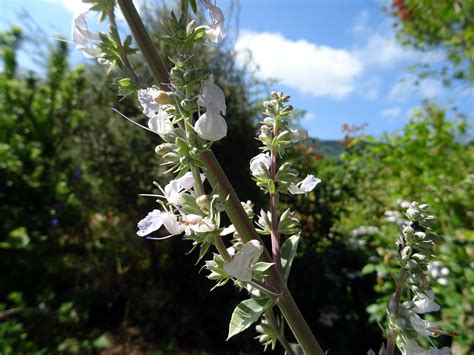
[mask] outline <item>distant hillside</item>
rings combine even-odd
[[[322,140],[315,138],[308,138],[307,143],[309,145],[315,145],[315,150],[321,154],[326,158],[338,159],[340,155],[343,151],[342,141],[332,140]]]

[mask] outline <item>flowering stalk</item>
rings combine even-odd
[[[278,229],[278,214],[277,207],[278,193],[274,188],[269,190],[269,200],[271,216],[271,235],[272,249],[273,259],[279,272],[282,272],[281,260],[280,245],[280,237]],[[277,160],[277,152],[275,147],[271,147],[271,152],[270,179],[273,183],[274,187],[276,182]],[[273,125],[272,140],[278,135],[278,128],[277,121],[276,118]]]
[[[178,130],[174,143],[166,143],[158,150],[168,151],[167,145],[178,144],[178,149],[183,150],[190,159],[194,159],[197,164],[193,163],[188,164],[195,182],[194,191],[200,196],[204,191],[201,181],[198,166],[201,166],[214,190],[218,192],[220,201],[225,201],[225,211],[229,217],[238,236],[245,245],[232,258],[219,236],[214,238],[214,243],[220,254],[215,256],[213,260],[207,261],[206,265],[212,272],[209,278],[219,280],[218,286],[231,278],[234,274],[227,274],[222,270],[238,272],[237,283],[253,283],[252,279],[258,275],[250,273],[250,269],[261,270],[258,278],[264,278],[279,291],[279,298],[261,298],[246,300],[254,303],[253,311],[262,312],[274,303],[279,307],[304,352],[308,354],[323,354],[323,352],[297,307],[288,289],[280,268],[271,267],[272,258],[265,249],[257,232],[216,158],[209,148],[196,151],[191,147],[186,148]],[[130,27],[137,44],[158,84],[172,84],[173,82],[154,46],[131,0],[117,0],[122,12]],[[220,114],[225,114],[225,107],[213,106],[203,97],[198,103],[206,106],[206,111],[194,125],[194,131],[202,138],[209,141],[215,140],[222,136],[222,132],[215,131],[216,124],[226,131],[227,127]],[[161,135],[166,135],[173,124],[182,125],[178,122],[171,122],[166,110],[160,107],[151,113],[149,128]],[[213,17],[213,24],[205,33],[217,40],[222,36],[222,12],[209,1],[202,1]],[[147,230],[156,230],[157,223],[164,223],[169,232],[174,226],[169,219],[170,213],[156,212],[153,216],[142,221],[142,227]],[[188,214],[182,223],[186,222],[186,235],[193,235],[194,231],[202,232],[207,227],[211,227],[204,217]],[[308,192],[307,183],[303,181],[297,184],[291,183],[289,188],[298,193]],[[213,85],[213,79],[210,75],[206,85],[207,95],[220,95]],[[185,118],[185,129],[188,137],[195,134],[187,128],[192,126],[191,116]],[[278,235],[278,220],[275,212],[273,229]],[[175,234],[184,229],[184,224],[176,228]],[[286,260],[287,268],[291,265],[291,260]],[[276,179],[276,153],[275,164],[274,178]],[[187,102],[184,103],[174,106],[178,109]],[[171,150],[170,157],[174,157],[175,153]],[[276,211],[276,200],[274,200],[274,211]],[[156,105],[150,100],[151,106]],[[171,182],[176,185],[178,180]],[[177,117],[184,117],[181,113]],[[203,91],[202,96],[207,96]],[[178,70],[175,74],[180,75]],[[261,262],[256,262],[260,258]]]
[[[398,312],[405,283],[405,276],[404,267],[401,265],[399,277],[396,281],[396,286],[395,293],[393,294],[388,307],[388,312],[393,315],[398,314]],[[387,336],[386,355],[393,355],[396,343],[397,334],[389,330]]]
[[[433,355],[450,354],[449,347],[440,349],[433,347],[428,350],[423,349],[416,340],[416,336],[431,337],[436,337],[440,335],[455,335],[455,332],[445,332],[436,324],[423,319],[417,315],[440,310],[440,306],[434,302],[434,294],[429,285],[426,275],[429,262],[435,257],[433,249],[435,245],[443,243],[445,239],[430,231],[436,218],[426,213],[429,208],[426,204],[420,205],[413,201],[405,214],[409,221],[401,226],[401,233],[397,243],[400,262],[400,273],[396,281],[396,288],[387,309],[388,318],[387,342],[384,355],[393,355],[396,345],[405,355],[418,354],[428,354]],[[408,293],[412,296],[410,300],[402,302],[402,295],[405,289],[408,289]]]

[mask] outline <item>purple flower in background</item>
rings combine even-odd
[[[50,223],[50,227],[53,228],[57,227],[59,224],[59,220],[56,218],[52,218],[54,219],[51,219]]]
[[[81,170],[83,169],[77,168],[74,171],[73,180],[75,181],[79,181],[81,179],[83,171]]]

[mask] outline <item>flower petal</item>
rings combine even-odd
[[[256,263],[263,252],[263,246],[256,240],[252,240],[247,242],[239,252],[233,256],[231,260],[224,265],[224,269],[228,274],[237,279],[241,281],[247,282],[251,281],[252,277],[251,267]]]
[[[175,215],[171,213],[167,212],[168,213],[163,213],[162,216],[163,223],[168,232],[172,235],[176,235],[182,233],[183,231],[183,227],[179,224]]]
[[[138,90],[138,99],[143,109],[143,112],[147,117],[152,118],[160,113],[160,106],[155,100],[155,98],[158,94],[158,89],[151,87],[150,88]]]
[[[203,5],[207,8],[211,17],[212,22],[210,30],[206,31],[206,33],[211,41],[217,43],[225,37],[224,22],[225,19],[222,10],[211,2],[211,0],[202,0]]]
[[[152,211],[151,211],[148,215],[137,224],[139,231],[138,229],[137,235],[141,236],[142,237],[147,235],[159,229],[163,224],[162,212],[156,209]]]
[[[271,157],[269,153],[261,153],[256,156],[250,160],[250,170],[252,174],[252,175],[256,176],[260,175],[264,173],[268,173],[268,169],[270,168],[271,162]]]
[[[194,126],[195,132],[202,138],[206,140],[212,141],[216,141],[221,139],[227,135],[227,124],[225,120],[218,112],[214,111],[208,109],[208,111],[199,117]]]
[[[226,109],[225,96],[222,90],[218,86],[214,84],[214,78],[213,74],[210,74],[208,79],[204,82],[199,96],[197,101],[199,105],[204,106],[209,110],[220,112],[224,115],[226,115]]]
[[[312,191],[321,181],[321,179],[317,178],[312,175],[308,175],[306,178],[297,184],[290,184],[288,188],[288,191],[292,194],[303,194]]]
[[[413,302],[415,306],[413,309],[414,312],[420,314],[430,312],[435,312],[440,310],[440,305],[435,302],[434,301],[434,293],[431,289],[425,293],[427,294],[422,294],[419,298],[419,299]]]

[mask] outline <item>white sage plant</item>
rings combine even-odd
[[[403,355],[447,355],[452,353],[447,346],[440,349],[433,345],[428,349],[423,348],[416,339],[422,336],[428,340],[432,337],[437,337],[441,335],[457,335],[452,331],[448,332],[441,329],[437,323],[423,319],[421,315],[432,312],[440,311],[440,307],[435,301],[435,295],[429,284],[428,276],[430,263],[436,262],[435,246],[444,243],[444,238],[431,231],[437,218],[427,213],[429,205],[412,202],[405,211],[406,220],[400,224],[400,235],[397,241],[398,255],[401,270],[395,280],[395,292],[391,298],[387,309],[388,321],[388,328],[386,332],[387,342],[385,347],[383,344],[378,354],[393,355],[396,345]],[[408,300],[403,301],[404,294]]]
[[[241,202],[211,150],[213,143],[226,138],[228,128],[225,118],[227,111],[224,92],[216,82],[214,75],[205,69],[196,49],[200,46],[209,46],[222,40],[225,35],[223,12],[213,0],[201,0],[210,17],[210,24],[199,25],[188,9],[197,15],[199,9],[196,0],[181,0],[179,9],[171,11],[166,33],[159,33],[158,38],[171,46],[175,53],[169,57],[172,68],[168,73],[165,63],[155,48],[132,0],[83,0],[91,5],[90,11],[98,13],[100,21],[108,19],[109,32],[94,34],[87,29],[84,15],[80,15],[73,21],[73,38],[79,50],[109,66],[109,72],[120,77],[116,81],[121,95],[135,95],[147,122],[143,125],[123,115],[133,123],[155,134],[162,142],[154,148],[157,156],[173,177],[164,187],[154,181],[157,192],[142,195],[156,199],[157,206],[138,222],[138,237],[160,240],[180,236],[192,242],[193,248],[199,251],[198,260],[207,259],[204,266],[208,271],[207,277],[216,282],[215,287],[230,283],[247,295],[230,316],[228,339],[255,324],[258,339],[265,349],[274,348],[279,341],[287,354],[302,353],[323,355],[323,351],[295,303],[287,286],[287,281],[299,238],[299,222],[291,210],[279,211],[279,198],[280,194],[301,195],[311,192],[321,180],[311,175],[301,179],[289,163],[283,160],[285,150],[293,143],[308,136],[305,131],[290,128],[288,118],[293,108],[287,104],[289,97],[281,93],[273,93],[264,106],[259,138],[262,143],[262,153],[250,161],[250,170],[253,178],[269,199],[269,209],[255,216],[251,201]],[[133,35],[121,40],[115,19],[117,4]],[[152,77],[137,74],[128,56],[138,56],[145,62]],[[297,343],[290,343],[286,336],[286,324],[290,328]],[[227,215],[231,223],[223,225],[223,214]],[[271,243],[270,253],[264,246]]]

